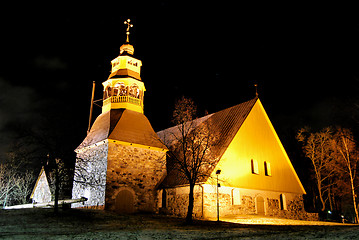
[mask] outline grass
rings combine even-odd
[[[112,212],[96,210],[76,209],[60,210],[59,214],[55,216],[52,209],[22,209],[20,210],[0,210],[0,239],[235,239],[252,238],[263,239],[268,238],[283,239],[334,238],[339,239],[356,238],[359,226],[337,225],[332,226],[304,225],[266,225],[244,224],[227,222],[205,221],[196,220],[193,225],[185,225],[183,219],[159,215],[149,214],[120,215]]]

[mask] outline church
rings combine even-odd
[[[146,212],[163,212],[178,216],[186,216],[189,187],[176,171],[171,171],[168,165],[171,157],[170,144],[164,138],[174,133],[176,126],[156,133],[144,113],[144,95],[146,90],[140,74],[142,62],[133,57],[134,48],[129,42],[129,30],[132,26],[127,19],[127,40],[121,47],[119,56],[111,61],[112,69],[108,79],[103,82],[103,100],[102,113],[97,117],[85,139],[76,149],[76,160],[72,194],[73,199],[84,197],[88,199],[85,203],[73,204],[73,207],[82,207],[112,210],[121,213]],[[219,142],[216,146],[216,161],[212,168],[208,169],[207,177],[197,182],[194,191],[194,218],[209,218],[217,216],[217,191],[221,215],[234,215],[253,214],[300,219],[315,219],[317,215],[308,213],[304,210],[303,199],[304,189],[289,158],[266,113],[260,100],[257,96],[248,101],[195,120],[197,127],[210,121],[214,126],[214,132],[219,138]],[[219,178],[220,187],[212,180]]]

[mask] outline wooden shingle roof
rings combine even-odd
[[[211,151],[216,161],[210,169],[208,169],[208,174],[203,174],[207,176],[211,173],[235,136],[255,104],[258,98],[257,97],[250,100],[207,116],[194,120],[196,121],[195,126],[199,126],[201,124],[210,124],[210,128],[213,132],[213,134],[217,136],[218,140],[215,145],[211,147]],[[179,171],[172,167],[170,162],[172,157],[170,152],[168,155],[168,164],[167,175],[161,185],[165,187],[171,187],[186,184],[188,183],[185,177]],[[179,131],[177,126],[158,132],[158,135],[164,143],[170,143],[167,147],[172,148],[177,143],[173,139],[167,140],[174,134]],[[205,181],[208,179],[199,179],[200,183]]]
[[[167,149],[154,131],[148,119],[144,114],[129,110],[125,109],[113,109],[98,116],[91,128],[89,133],[84,140],[77,149],[80,149],[94,144],[107,139],[122,141],[124,142],[138,144],[146,146]]]

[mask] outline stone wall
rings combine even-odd
[[[303,197],[300,195],[296,195],[295,197],[289,200],[287,200],[287,206],[285,210],[281,210],[280,205],[280,200],[278,199],[273,199],[267,198],[268,209],[266,215],[271,216],[284,218],[300,220],[319,220],[319,217],[317,213],[310,213],[306,212],[304,208]]]
[[[75,208],[79,207],[83,207],[96,208],[103,209],[105,204],[105,195],[106,177],[107,165],[108,143],[107,141],[103,141],[92,147],[88,148],[81,149],[77,152],[76,159],[74,179],[73,183],[72,198],[77,199],[83,197],[89,198],[84,204],[80,203],[74,204],[71,206]]]
[[[179,187],[177,188],[171,188],[160,191],[159,196],[159,203],[163,202],[162,201],[162,191],[165,191],[166,198],[165,203],[166,201],[166,208],[160,204],[161,207],[164,212],[180,217],[185,217],[187,213],[188,205],[189,191],[189,187]],[[195,186],[194,193],[194,209],[193,213],[195,218],[202,218],[204,209],[202,199],[202,192],[199,186]]]
[[[267,216],[292,219],[311,220],[318,220],[318,215],[314,213],[307,213],[304,209],[303,199],[301,195],[288,193],[285,193],[285,209],[281,209],[280,202],[280,197],[281,193],[266,191],[234,188],[230,187],[220,187],[219,194],[220,216],[235,215],[250,215],[257,214],[257,209],[258,207],[256,201],[260,195],[264,201],[264,214]],[[197,185],[194,190],[195,203],[194,204],[194,218],[217,218],[217,197],[216,186],[204,184],[202,185]],[[178,187],[160,191],[166,191],[166,212],[181,217],[185,217],[187,212],[189,187]],[[240,194],[234,194],[236,190]],[[234,197],[238,197],[240,199],[234,199]],[[162,198],[158,200],[161,202]]]
[[[134,195],[134,211],[158,212],[157,195],[156,187],[164,176],[166,171],[165,158],[166,152],[131,146],[132,145],[122,145],[113,141],[109,142],[106,188],[106,209],[115,210],[119,207],[116,204],[116,198],[121,190],[127,190]]]

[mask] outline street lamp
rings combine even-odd
[[[221,172],[222,171],[218,169],[216,172],[217,178],[217,221],[219,221],[219,189],[220,185],[218,181],[218,176]]]

